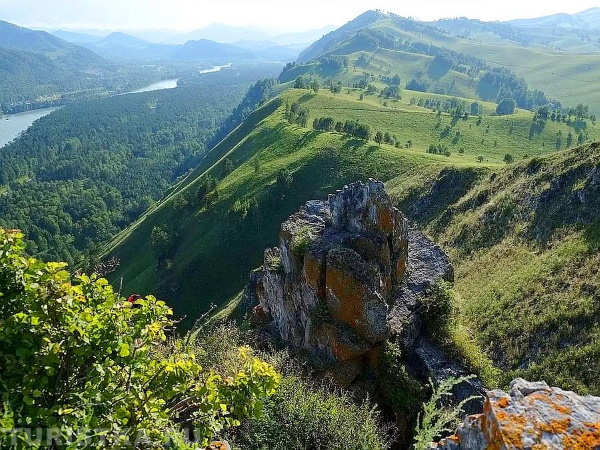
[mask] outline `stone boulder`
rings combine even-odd
[[[529,382],[519,378],[512,382],[508,394],[498,389],[487,393],[482,414],[468,416],[459,426],[454,435],[431,445],[431,449],[456,450],[515,449],[600,450],[600,397],[583,396],[554,387],[550,388],[545,382]]]
[[[356,182],[329,196],[327,201],[311,200],[281,225],[278,248],[266,249],[263,268],[252,273],[244,298],[247,305],[260,304],[260,309],[255,309],[255,319],[263,321],[268,317],[270,330],[294,349],[308,351],[330,365],[339,364],[331,369],[335,379],[351,380],[359,367],[374,366],[383,342],[393,333],[412,345],[418,340],[420,329],[418,297],[441,279],[452,281],[453,271],[449,259],[442,250],[418,231],[410,229],[407,220],[393,205],[381,182],[370,180],[366,183]]]

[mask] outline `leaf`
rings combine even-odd
[[[130,354],[130,348],[128,344],[126,343],[122,343],[119,347],[119,356],[124,357],[131,355]]]

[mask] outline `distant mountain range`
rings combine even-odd
[[[104,37],[100,37],[88,34],[60,30],[52,33],[57,36],[84,47],[106,58],[149,60],[171,60],[186,61],[202,59],[212,59],[221,62],[228,62],[232,59],[257,59],[286,62],[296,59],[300,51],[307,46],[301,44],[284,46],[270,40],[260,40],[252,39],[236,41],[234,44],[216,41],[205,38],[188,39],[184,44],[164,44],[156,43],[122,32],[113,32]],[[284,40],[293,40],[293,36],[302,37],[302,35],[289,34]],[[188,36],[194,37],[204,33],[195,33]],[[219,26],[220,31],[226,29]],[[237,33],[238,37],[244,33]],[[213,26],[212,31],[217,29]]]
[[[600,29],[600,7],[594,7],[575,14],[570,14],[562,13],[530,19],[518,19],[507,22],[518,27],[528,28],[533,27],[556,27],[569,28],[592,29]]]
[[[110,64],[103,58],[90,50],[63,40],[44,31],[36,31],[14,25],[0,20],[0,102],[22,101],[67,90],[79,90],[94,86],[110,69]]]
[[[242,27],[223,24],[213,24],[196,30],[185,32],[179,32],[171,30],[116,30],[116,31],[139,38],[151,43],[176,45],[185,43],[191,40],[207,39],[217,42],[234,44],[239,41],[267,41],[272,42],[274,46],[283,46],[295,48],[304,48],[337,27],[329,26],[303,31],[280,34],[253,27]],[[85,30],[60,30],[52,31],[53,35],[73,43],[93,43],[111,34],[114,30],[83,29]]]

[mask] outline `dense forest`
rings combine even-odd
[[[48,260],[64,260],[70,263],[78,263],[140,215],[180,177],[197,164],[207,149],[227,131],[220,126],[243,98],[251,83],[261,76],[270,75],[273,67],[262,68],[232,69],[195,78],[175,89],[120,96],[71,104],[40,120],[20,139],[0,150],[0,225],[27,231],[29,251]]]

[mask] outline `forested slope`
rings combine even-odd
[[[155,201],[182,175],[197,164],[218,134],[222,122],[241,101],[251,82],[258,78],[257,69],[208,74],[196,83],[174,89],[121,96],[72,104],[41,119],[16,142],[0,149],[0,222],[2,226],[20,228],[28,234],[29,251],[44,258],[78,262],[142,213]]]

